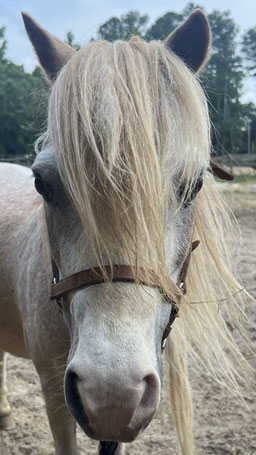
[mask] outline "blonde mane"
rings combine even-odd
[[[167,271],[164,249],[164,237],[169,204],[177,214],[176,196],[177,178],[188,183],[188,192],[192,190],[200,175],[204,171],[204,185],[197,198],[194,238],[200,240],[200,246],[193,254],[189,270],[187,286],[188,292],[181,304],[181,316],[174,325],[169,347],[171,354],[169,358],[173,380],[180,381],[179,391],[171,395],[182,454],[187,455],[193,454],[191,423],[192,417],[184,360],[184,349],[186,344],[191,357],[218,381],[237,393],[240,374],[248,365],[225,322],[222,307],[226,310],[225,318],[243,334],[242,326],[239,322],[243,313],[243,292],[234,295],[241,287],[233,277],[232,264],[226,234],[234,231],[228,210],[223,203],[214,179],[207,170],[210,156],[210,129],[206,99],[197,79],[180,59],[158,42],[145,43],[138,38],[133,38],[128,42],[118,41],[112,44],[102,41],[90,44],[76,53],[62,69],[52,89],[49,107],[49,121],[46,139],[53,146],[60,175],[79,214],[95,259],[95,265],[113,264],[123,262],[133,265],[135,277],[139,267],[153,268],[162,280],[162,285],[168,294],[174,293],[176,286],[171,289],[166,279]]]

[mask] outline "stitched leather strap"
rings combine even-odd
[[[114,282],[125,282],[136,283],[132,268],[128,265],[115,265],[112,267],[108,266],[104,266],[104,272],[98,267],[83,270],[67,277],[57,283],[52,285],[50,298],[53,300],[62,297],[72,291],[74,291],[86,286],[99,284],[107,281]],[[144,270],[140,268],[138,282],[141,284],[160,288],[161,286],[159,278],[154,271],[150,271],[146,274]]]
[[[115,282],[128,282],[135,283],[133,271],[131,267],[127,265],[115,265],[111,268],[110,266],[104,266],[104,272],[98,267],[96,267],[80,271],[60,281],[58,275],[59,273],[56,264],[52,260],[52,265],[54,280],[51,290],[50,296],[51,300],[59,299],[72,291],[74,291],[89,285],[94,285],[106,282],[106,281]],[[158,275],[153,271],[147,271],[140,269],[139,274],[139,283],[150,286],[157,287],[161,290],[161,285]],[[198,246],[199,241],[192,242],[192,244],[189,252],[183,264],[177,284],[184,293],[186,292],[186,286],[185,282],[189,265],[191,253]],[[210,160],[210,167],[209,171],[214,175],[223,180],[232,180],[233,176],[226,171],[212,160]],[[180,296],[177,296],[179,301]]]
[[[209,169],[212,174],[222,180],[229,180],[229,181],[234,179],[233,175],[229,173],[216,163],[211,159],[210,162],[210,169]]]
[[[84,287],[103,283],[107,281],[114,282],[125,282],[136,283],[132,268],[128,265],[114,265],[113,267],[107,266],[104,267],[104,272],[98,267],[91,268],[80,271],[52,285],[50,296],[51,300],[59,299],[71,292],[80,289]],[[139,271],[138,283],[141,284],[159,288],[161,292],[161,282],[157,274],[151,270],[146,273],[142,268]],[[189,265],[191,253],[198,245],[200,241],[194,241],[191,245],[188,255],[183,264],[178,281],[178,287],[182,282],[181,290],[185,293],[186,291],[185,282]],[[56,271],[58,269],[53,260],[53,272],[58,281],[58,276],[56,276]],[[177,293],[177,300],[180,300],[180,296]],[[172,283],[170,278],[167,279]]]
[[[55,279],[51,288],[51,292],[50,296],[51,300],[58,299],[68,294],[69,292],[74,291],[89,285],[94,285],[106,282],[106,281],[115,282],[128,282],[135,283],[133,271],[131,267],[127,265],[115,265],[111,268],[110,266],[104,266],[104,272],[98,267],[96,267],[80,271],[60,281],[58,277],[58,269],[53,260],[52,262],[53,274]],[[157,287],[161,290],[161,285],[158,275],[153,271],[148,271],[146,274],[144,269],[140,269],[139,274],[139,283],[150,286]],[[186,292],[186,286],[185,282],[192,251],[199,245],[199,240],[192,243],[189,253],[183,264],[177,284],[184,293]],[[223,180],[233,180],[233,176],[226,171],[212,160],[210,160],[210,167],[209,171],[214,175]],[[179,296],[177,296],[179,301]]]
[[[190,250],[183,264],[179,277],[178,282],[178,286],[180,282],[181,283],[183,283],[183,285],[179,287],[182,289],[184,295],[186,292],[186,277],[188,272],[189,262],[190,264],[191,253],[196,249],[200,242],[199,240],[192,242]]]

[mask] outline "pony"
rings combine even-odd
[[[162,357],[165,350],[169,369],[171,403],[178,437],[179,454],[194,455],[192,403],[186,363],[204,368],[216,381],[238,393],[239,387],[239,365],[244,372],[249,365],[237,346],[229,326],[237,326],[242,333],[243,295],[231,269],[234,262],[226,235],[233,230],[233,222],[219,192],[210,163],[210,125],[206,98],[197,77],[209,56],[210,32],[206,17],[200,10],[196,11],[163,42],[145,42],[136,36],[125,42],[92,42],[78,51],[46,32],[28,13],[23,13],[25,27],[50,85],[47,129],[36,143],[37,156],[31,170],[18,165],[2,163],[0,167],[1,216],[0,235],[0,342],[1,350],[0,427],[7,428],[10,423],[11,411],[7,398],[4,352],[31,359],[38,373],[57,455],[78,455],[75,433],[76,420],[88,436],[99,441],[99,454],[125,454],[125,444],[134,440],[149,424],[159,404],[163,376]]]

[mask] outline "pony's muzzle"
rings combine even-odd
[[[99,376],[99,371],[92,375],[80,374],[69,366],[65,378],[65,392],[67,404],[71,412],[87,435],[93,439],[109,441],[130,442],[134,440],[140,432],[142,432],[151,420],[158,406],[160,397],[160,381],[156,370],[149,371],[145,374],[141,374],[139,380],[123,376],[115,371],[113,375],[107,374]]]

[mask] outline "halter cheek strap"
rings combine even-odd
[[[191,247],[187,256],[184,262],[178,278],[178,286],[182,291],[182,292],[185,296],[186,292],[186,279],[191,256],[191,253],[196,249],[200,242],[199,240],[192,242]],[[179,309],[177,304],[173,302],[172,309],[170,315],[169,320],[163,333],[161,344],[162,351],[166,347],[167,338],[171,331],[172,325],[176,317],[179,317]],[[178,296],[178,301],[180,301],[182,296]]]

